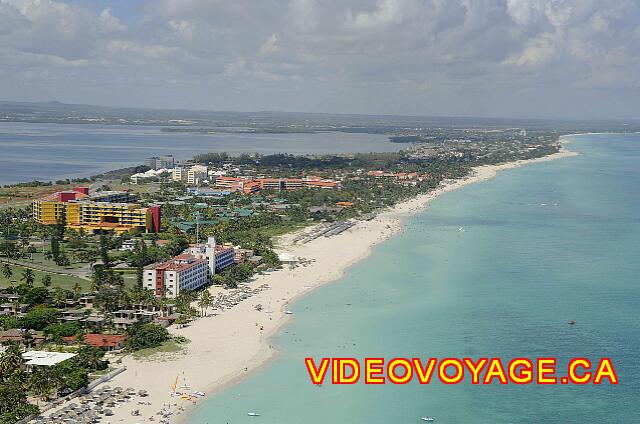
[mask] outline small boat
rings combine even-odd
[[[576,321],[574,320],[569,320],[568,323],[570,325],[575,325],[576,323]]]
[[[248,416],[257,417],[259,416],[259,414],[255,412],[248,412],[247,414]]]
[[[285,310],[284,313],[286,314],[290,314],[288,315],[293,314],[293,312],[289,310]]]
[[[205,393],[200,391],[195,391],[194,394],[198,396],[205,396]]]
[[[421,417],[421,419],[422,421],[431,422],[435,421],[435,418],[434,418],[427,416],[425,417]]]
[[[458,230],[458,232],[464,232],[465,231],[464,227],[459,227]]]

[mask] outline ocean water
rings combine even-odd
[[[403,146],[389,142],[387,136],[374,134],[328,133],[302,134],[216,134],[212,135],[163,133],[159,127],[76,124],[38,124],[1,122],[0,127],[0,184],[38,180],[45,181],[73,177],[84,177],[115,169],[142,164],[145,157],[171,154],[180,159],[190,159],[194,154],[215,151],[236,154],[245,153],[260,153],[269,154],[285,152],[293,154],[375,152],[399,151]]]
[[[370,257],[352,267],[341,281],[322,288],[292,304],[295,319],[274,341],[283,349],[277,360],[245,380],[204,402],[190,416],[189,424],[240,423],[284,424],[305,423],[418,423],[423,415],[434,416],[438,423],[640,423],[640,260],[640,136],[636,135],[576,136],[570,147],[583,155],[502,172],[494,179],[447,194],[432,203],[428,211],[408,219],[405,232],[376,247]],[[471,385],[468,380],[458,385],[433,384],[312,386],[303,363],[306,356],[357,357],[499,357],[503,358],[555,356],[564,364],[569,357],[611,357],[620,381],[618,385]],[[260,412],[260,418],[247,417],[248,411]],[[567,325],[568,320],[577,320],[576,326]]]

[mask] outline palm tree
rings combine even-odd
[[[52,280],[50,275],[49,274],[45,274],[42,279],[42,284],[44,287],[49,288],[52,284]]]
[[[63,305],[66,301],[67,299],[67,295],[65,291],[65,290],[60,287],[55,287],[53,291],[52,297],[54,305],[59,306]]]
[[[21,305],[19,301],[18,300],[14,300],[12,303],[12,308],[13,306],[14,314],[17,316],[19,314],[20,310],[20,305]]]
[[[27,329],[22,332],[22,342],[27,349],[31,348],[31,345],[33,341],[33,335],[30,330]]]
[[[22,356],[22,350],[20,346],[16,343],[10,343],[6,350],[0,357],[0,377],[6,378],[14,374],[17,374],[23,371],[24,365],[24,360]]]
[[[30,287],[34,285],[33,284],[35,280],[35,275],[32,269],[30,268],[24,268],[22,275],[21,280],[25,281],[26,285]]]
[[[3,262],[1,271],[4,277],[8,280],[13,276],[13,271],[9,264],[8,263],[4,263]]]
[[[60,375],[55,371],[55,367],[35,367],[29,375],[29,386],[34,393],[37,399],[44,401],[48,400],[49,396],[53,393],[55,388],[60,384]]]
[[[82,293],[82,288],[78,281],[76,282],[73,287],[72,290],[74,295],[74,299],[77,300],[80,296]]]
[[[201,309],[201,314],[205,316],[207,316],[208,308],[212,305],[213,301],[211,294],[207,288],[200,293],[200,297],[198,303],[198,305]]]

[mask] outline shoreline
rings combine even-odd
[[[170,404],[173,414],[169,419],[171,423],[187,423],[192,411],[209,397],[228,388],[277,359],[279,350],[272,340],[291,320],[291,315],[285,313],[289,305],[317,288],[340,280],[351,266],[368,257],[376,245],[401,232],[406,218],[425,209],[432,200],[445,193],[495,177],[498,171],[578,155],[566,149],[564,143],[559,152],[539,158],[475,167],[470,175],[462,179],[445,181],[437,189],[402,202],[380,213],[370,221],[358,221],[351,229],[330,238],[320,237],[306,244],[295,245],[291,242],[297,233],[284,235],[279,239],[277,251],[289,253],[307,261],[295,267],[283,265],[283,269],[259,276],[249,283],[251,289],[268,283],[269,288],[255,294],[233,307],[218,314],[200,318],[187,327],[169,329],[172,335],[184,336],[190,341],[181,352],[155,355],[144,360],[136,360],[130,354],[122,358],[122,364],[128,369],[107,383],[112,386],[132,387],[147,390],[149,395],[146,399],[151,405],[122,404],[106,422],[147,422],[160,420],[156,413],[166,404]],[[171,386],[179,377],[179,384],[189,384],[186,392],[203,391],[207,395],[196,402],[181,399],[179,395],[171,396]],[[233,292],[213,286],[210,290],[214,296]],[[134,418],[130,413],[137,409],[141,414]],[[257,304],[264,305],[262,312],[255,309]],[[334,247],[339,244],[345,249],[338,251]]]

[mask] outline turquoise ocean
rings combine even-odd
[[[190,415],[189,424],[240,423],[284,424],[305,423],[418,423],[423,415],[435,417],[438,423],[640,423],[640,135],[586,135],[572,138],[569,147],[582,155],[500,172],[495,179],[465,187],[436,199],[427,210],[406,220],[404,232],[375,248],[371,256],[349,269],[345,277],[306,296],[292,305],[295,318],[274,341],[282,350],[277,359],[247,379],[204,402]],[[572,357],[611,357],[620,381],[618,385],[503,385],[473,386],[468,380],[458,385],[430,384],[386,385],[312,386],[303,363],[306,356],[318,357],[502,357],[558,357],[561,365]],[[260,417],[247,417],[248,411],[260,412]]]

